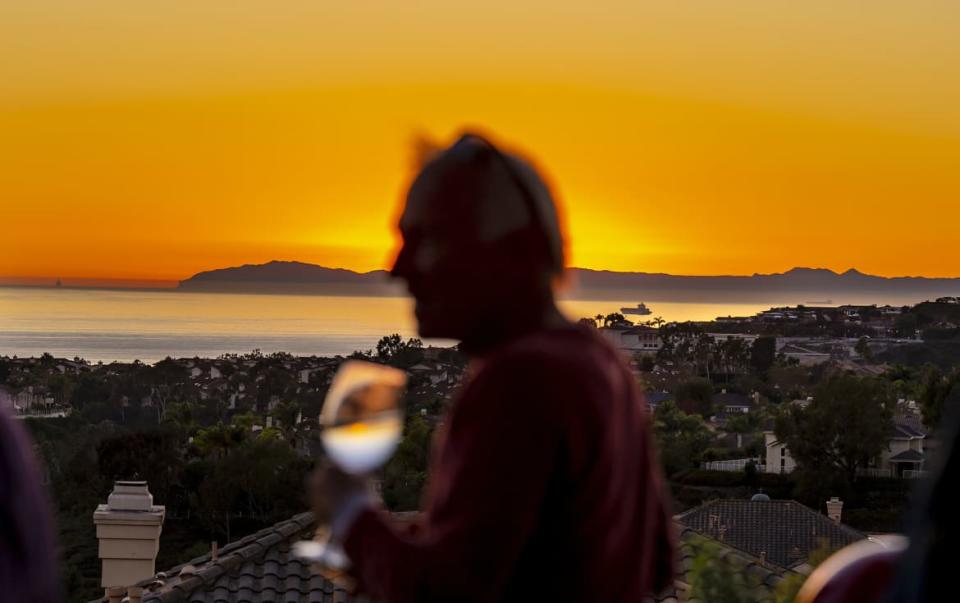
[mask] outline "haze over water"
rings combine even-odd
[[[346,297],[311,295],[275,295],[106,290],[0,287],[0,355],[35,356],[48,352],[58,357],[79,357],[92,361],[134,361],[154,362],[165,357],[215,357],[225,353],[245,353],[257,348],[266,353],[281,351],[299,355],[330,356],[374,348],[379,337],[396,332],[405,337],[416,337],[411,299],[399,297]],[[751,315],[770,307],[787,303],[781,298],[744,303],[688,303],[648,301],[652,315],[630,317],[636,320],[659,316],[668,321],[707,320],[722,316]],[[560,302],[565,313],[574,319],[617,311],[624,306],[634,306],[643,299],[583,300]],[[920,300],[852,300],[833,298],[834,303],[913,303]],[[829,292],[820,297],[807,297],[791,303],[831,299]],[[437,345],[452,345],[450,341],[430,341]]]

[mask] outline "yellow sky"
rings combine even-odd
[[[800,265],[892,275],[960,276],[960,43],[960,3],[954,2],[600,2],[570,4],[490,0],[483,2],[344,2],[231,0],[176,2],[33,0],[0,7],[0,275],[179,279],[203,269],[276,259],[294,259],[362,270],[384,267],[395,244],[392,221],[409,172],[411,139],[420,132],[448,141],[463,126],[477,125],[533,156],[547,169],[566,206],[573,266],[695,274],[773,272]]]

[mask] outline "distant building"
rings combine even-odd
[[[796,463],[783,442],[779,441],[773,431],[764,431],[764,437],[766,452],[765,472],[769,473],[790,473],[796,469]]]
[[[0,384],[0,411],[13,412],[15,401],[15,391],[7,385]]]
[[[811,366],[823,363],[829,361],[831,357],[830,353],[816,351],[794,344],[786,344],[777,351],[788,358],[795,360],[802,366]]]
[[[727,415],[746,414],[755,408],[759,400],[759,394],[755,392],[751,397],[740,393],[728,393],[724,388],[719,394],[715,394],[713,398],[714,405],[720,413]]]
[[[669,392],[646,392],[644,395],[649,411],[652,413],[656,410],[659,405],[665,402],[674,400],[674,395]]]
[[[861,470],[861,474],[876,477],[915,478],[922,476],[926,457],[924,445],[927,434],[917,422],[909,419],[897,418],[894,422],[894,433],[889,439],[886,447],[877,458],[872,461],[869,466]],[[766,448],[766,473],[791,473],[796,467],[796,463],[785,444],[777,439],[774,431],[765,431],[764,435]]]
[[[628,323],[618,323],[598,329],[601,335],[615,347],[626,352],[648,355],[655,355],[662,346],[662,340],[658,329],[641,325],[635,326]]]
[[[707,335],[715,340],[715,341],[720,342],[727,340],[734,340],[734,339],[742,341],[749,346],[753,344],[754,341],[760,337],[761,335],[745,333],[726,333],[708,332]]]

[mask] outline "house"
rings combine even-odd
[[[765,472],[770,473],[790,473],[796,469],[796,463],[783,442],[779,441],[773,431],[764,431],[764,439],[766,452],[765,467]]]
[[[900,477],[918,477],[922,474],[926,453],[924,446],[927,434],[918,421],[905,418],[897,418],[894,423],[894,432],[889,441],[887,447],[875,461],[870,469],[877,469],[881,476]]]
[[[740,340],[749,347],[761,336],[756,334],[744,333],[718,333],[708,332],[707,335],[719,343],[728,340]]]
[[[886,447],[870,466],[862,469],[860,474],[877,477],[917,478],[922,476],[926,457],[924,443],[927,435],[917,420],[900,417],[894,420],[894,432],[888,440]],[[791,473],[797,466],[785,444],[777,439],[774,431],[764,431],[766,450],[766,473]]]
[[[841,523],[842,500],[832,499],[827,504],[831,517],[817,512],[793,500],[770,500],[765,494],[757,494],[750,500],[714,500],[678,515],[676,521],[700,534],[728,545],[781,568],[795,569],[804,566],[812,553],[825,544],[832,550],[837,550],[857,541],[866,539],[867,535]]]
[[[0,384],[0,410],[5,410],[11,412],[14,410],[16,396],[13,389],[6,385]]]
[[[725,388],[719,394],[715,394],[713,398],[713,402],[719,413],[726,415],[746,414],[756,407],[759,400],[759,395],[756,391],[750,396],[738,393],[728,393]]]
[[[786,344],[777,351],[783,354],[788,358],[795,360],[802,366],[811,366],[823,363],[829,361],[831,357],[830,353],[816,351],[794,344]]]
[[[634,326],[630,323],[616,323],[599,329],[600,334],[618,349],[632,353],[640,353],[646,355],[655,355],[662,346],[662,340],[658,329],[645,326]]]
[[[646,392],[644,396],[649,412],[653,413],[659,405],[665,402],[674,400],[673,394],[669,392]]]

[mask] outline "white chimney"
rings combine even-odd
[[[843,501],[837,497],[831,497],[826,503],[827,513],[828,517],[836,523],[841,523],[842,513]]]
[[[155,505],[145,481],[116,481],[107,503],[98,506],[93,516],[99,542],[99,557],[102,562],[101,586],[107,589],[114,587],[127,587],[155,575],[155,561],[159,548],[159,540],[166,507]]]

